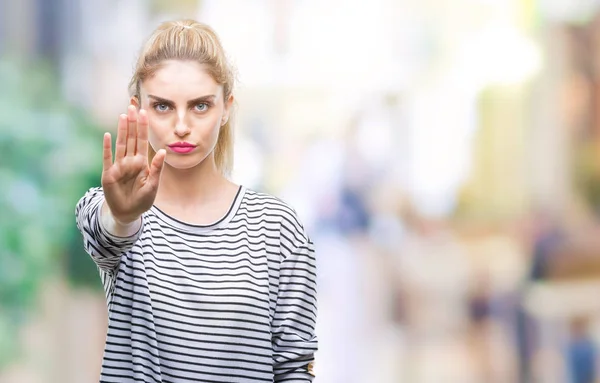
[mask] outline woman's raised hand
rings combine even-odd
[[[128,114],[119,117],[115,156],[113,161],[111,138],[110,133],[105,133],[103,143],[103,159],[102,184],[106,202],[115,221],[125,225],[134,222],[153,205],[157,193],[161,172],[167,152],[163,148],[157,152],[150,165],[148,161],[148,117],[145,110],[136,111],[135,106],[131,105],[128,110]]]

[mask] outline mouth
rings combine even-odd
[[[177,153],[188,153],[192,151],[196,148],[196,145],[184,142],[178,142],[180,143],[176,143],[169,145],[168,146],[168,147],[172,152]]]

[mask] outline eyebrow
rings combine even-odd
[[[198,97],[196,98],[188,101],[187,104],[190,105],[195,105],[199,103],[206,102],[214,102],[216,95],[207,95],[205,96]],[[167,104],[174,104],[174,102],[170,100],[164,98],[149,94],[148,97],[153,99],[156,101]]]

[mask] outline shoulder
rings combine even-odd
[[[281,235],[292,235],[300,240],[308,242],[309,238],[299,215],[295,209],[289,203],[278,197],[271,194],[250,189],[246,189],[246,206],[249,211],[259,212],[271,220],[275,220],[281,224]]]
[[[297,224],[301,224],[297,212],[291,205],[280,198],[268,193],[256,191],[251,189],[246,189],[245,201],[248,210],[255,211],[259,211],[264,214],[272,217],[276,217],[287,220],[297,221]]]

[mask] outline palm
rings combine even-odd
[[[104,141],[104,153],[102,181],[106,201],[115,219],[124,222],[134,221],[152,206],[157,192],[161,170],[165,155],[163,149],[157,153],[150,166],[148,164],[148,120],[144,111],[140,111],[139,118],[135,108],[131,107],[127,116],[123,115],[120,117],[116,145],[115,157],[113,163],[110,134],[105,134]]]

